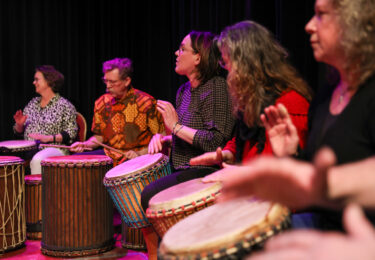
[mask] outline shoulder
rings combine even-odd
[[[38,104],[40,103],[41,97],[39,96],[37,97],[35,97],[30,100],[27,106]]]
[[[302,114],[300,113],[306,114],[308,113],[309,103],[303,96],[294,90],[289,90],[291,91],[284,91],[276,101],[276,104],[282,103],[287,109],[290,113],[297,113]]]
[[[207,81],[204,85],[205,86],[210,87],[214,89],[222,89],[226,90],[227,88],[227,86],[226,79],[220,76],[215,76]]]
[[[59,103],[60,104],[68,108],[73,109],[75,110],[75,106],[67,99],[61,96],[60,97],[58,101]]]
[[[151,100],[155,100],[155,98],[149,94],[140,90],[133,88],[135,97],[138,99],[144,99]]]
[[[114,98],[109,94],[108,93],[104,94],[98,98],[95,102],[95,106],[96,105],[104,103],[108,103],[112,101],[111,100]]]
[[[134,98],[135,96],[135,101],[141,112],[142,111],[147,111],[154,108],[155,110],[156,108],[156,100],[154,97],[147,93],[134,88],[133,87]]]

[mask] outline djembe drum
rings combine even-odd
[[[26,219],[27,239],[35,239],[40,240],[42,237],[42,178],[40,173],[35,175],[29,175],[25,176],[25,211]]]
[[[24,209],[25,204],[24,193],[24,161],[18,157],[12,156],[0,156],[0,253],[21,247],[24,243],[26,239],[25,210]]]
[[[162,240],[159,251],[159,259],[240,259],[251,252],[252,250],[261,248],[265,240],[290,226],[290,217],[288,209],[279,205],[247,198],[248,199],[239,199],[223,203],[219,203],[204,209],[184,219],[169,229]]]
[[[181,220],[190,215],[206,207],[213,205],[216,198],[220,193],[221,185],[219,182],[213,183],[202,183],[201,178],[199,178],[178,184],[160,192],[151,198],[149,202],[149,207],[146,212],[147,217],[150,222],[159,236],[163,237],[167,230]]]
[[[5,155],[22,157],[23,153],[29,151],[33,150],[37,148],[37,145],[35,141],[29,140],[9,140],[7,141],[1,141],[0,144],[0,152]]]
[[[31,156],[27,154],[32,150],[36,150],[38,146],[36,142],[31,140],[7,140],[9,141],[4,141],[0,142],[0,154],[6,156],[14,156],[22,158],[24,160],[24,164],[26,168],[26,174],[28,174],[29,170],[29,165],[31,158]]]
[[[114,245],[113,214],[113,204],[102,182],[106,172],[112,167],[112,161],[109,157],[102,155],[74,155],[66,156],[50,157],[42,161],[42,220],[43,226],[41,246],[42,253],[47,255],[56,256],[72,257],[98,254],[112,249]]]
[[[160,153],[154,155],[149,154],[137,157],[131,160],[125,162],[111,169],[105,176],[103,182],[112,198],[125,223],[131,227],[138,228],[142,228],[150,225],[141,206],[141,193],[145,186],[161,177],[172,174],[170,168],[168,161],[168,157]]]

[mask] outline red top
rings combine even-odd
[[[304,148],[307,136],[308,128],[308,116],[309,102],[302,96],[298,93],[293,90],[288,92],[283,92],[281,96],[275,101],[276,105],[282,103],[286,107],[293,122],[297,129],[300,140],[300,147]],[[243,153],[242,162],[248,161],[256,156],[263,155],[273,155],[272,149],[267,133],[266,134],[266,138],[265,145],[263,150],[259,155],[257,152],[257,143],[251,143],[249,139],[244,145],[244,149]],[[232,152],[235,157],[236,152],[236,148],[235,137],[233,139],[227,142],[227,143],[223,150],[228,150]]]

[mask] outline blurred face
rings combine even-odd
[[[175,70],[177,74],[182,75],[188,76],[194,73],[197,65],[200,63],[200,55],[197,53],[195,53],[191,46],[191,40],[190,35],[187,35],[183,40],[180,45],[179,49],[175,52],[176,57],[177,55]]]
[[[228,53],[224,49],[220,50],[221,52],[221,57],[222,57],[220,61],[219,62],[221,67],[228,71],[230,73],[232,69],[232,63],[229,57],[230,57]]]
[[[313,50],[314,56],[317,61],[326,63],[336,67],[335,64],[340,64],[338,60],[343,57],[342,52],[339,47],[340,37],[340,27],[338,21],[338,19],[330,2],[330,0],[316,0],[315,5],[315,14],[307,24],[305,28],[306,32],[311,35],[310,38],[310,42]]]
[[[42,73],[38,71],[34,74],[34,79],[33,83],[35,87],[36,93],[40,94],[44,92],[47,88],[51,88],[50,87],[44,77]]]
[[[129,77],[125,78],[124,80],[120,78],[120,74],[118,69],[117,68],[110,71],[105,72],[103,79],[103,81],[106,85],[106,89],[107,93],[111,94],[114,98],[120,99],[120,98],[124,97],[127,92],[128,86],[129,86],[131,81]]]

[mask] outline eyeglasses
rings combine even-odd
[[[121,81],[122,80],[117,80],[113,81],[115,80],[110,80],[106,79],[103,77],[102,79],[103,83],[107,85],[108,84],[112,86],[116,85],[117,83]]]
[[[180,46],[178,50],[179,54],[181,54],[183,52],[190,51],[194,54],[196,54],[196,51],[192,49],[187,49],[183,46]]]

